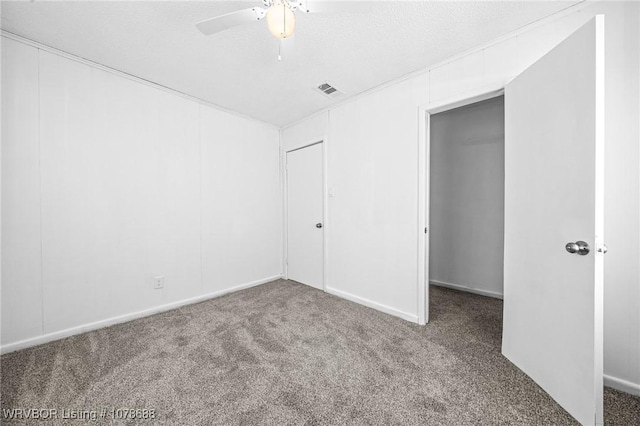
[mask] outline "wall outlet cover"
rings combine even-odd
[[[154,278],[154,289],[160,289],[164,288],[165,278],[164,276],[157,276],[155,277]]]

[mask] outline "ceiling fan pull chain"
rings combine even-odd
[[[285,0],[283,0],[283,5],[284,7],[282,8],[283,16],[283,32],[282,34],[283,38],[286,37],[287,29],[287,24],[286,13],[288,5],[285,2]]]

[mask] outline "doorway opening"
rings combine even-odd
[[[429,284],[503,299],[504,218],[505,159],[504,154],[504,96],[495,97],[430,115],[429,132],[430,147],[429,166],[429,259]]]
[[[423,236],[418,239],[419,266],[418,273],[418,322],[425,325],[429,320],[429,294],[431,286],[446,287],[499,299],[503,298],[505,186],[505,114],[504,89],[500,88],[462,99],[420,108],[420,119],[418,152],[419,160],[418,225]]]

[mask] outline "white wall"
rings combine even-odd
[[[42,300],[40,243],[41,239],[40,224],[40,199],[39,195],[40,175],[37,159],[39,154],[38,103],[38,50],[15,43],[2,43],[2,211],[2,339],[10,342],[13,335],[31,337],[42,334]],[[11,123],[22,123],[12,127]]]
[[[278,132],[275,127],[222,112],[158,88],[3,37],[2,42],[3,98],[2,239],[2,348],[6,351],[117,321],[186,301],[197,300],[241,286],[276,278],[281,274],[281,209],[276,201],[280,195],[278,165]],[[165,289],[153,290],[153,276],[165,275]]]
[[[203,288],[206,292],[219,291],[231,285],[238,285],[282,273],[282,260],[281,253],[282,235],[281,220],[279,164],[278,151],[278,131],[271,127],[204,107],[201,109],[202,221]]]
[[[329,198],[328,215],[328,289],[339,295],[368,304],[374,303],[378,308],[416,322],[417,259],[418,229],[417,217],[418,183],[416,178],[418,169],[417,152],[418,105],[425,102],[427,79],[425,75],[343,105],[330,111],[330,123],[327,172],[328,188],[334,191],[334,198]]]
[[[432,283],[475,292],[488,296],[501,298],[503,294],[504,212],[504,97],[498,97],[475,104],[432,115],[430,123],[430,206],[429,227],[430,231],[429,268],[429,278]]]
[[[312,124],[303,121],[282,130],[282,140],[307,139],[317,134],[328,134],[329,188],[335,187],[335,198],[330,200],[327,220],[329,241],[328,284],[330,291],[413,321],[417,316],[417,183],[417,105],[441,104],[501,87],[597,13],[606,15],[606,203],[605,236],[609,249],[605,262],[605,383],[640,394],[640,207],[640,179],[638,94],[640,37],[640,4],[633,2],[584,3],[560,15],[506,36],[495,42],[436,65],[427,71],[359,96],[329,110],[327,128],[319,130],[318,115],[311,118]]]

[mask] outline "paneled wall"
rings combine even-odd
[[[424,72],[359,96],[327,111],[326,128],[321,129],[321,114],[282,129],[282,141],[287,144],[328,133],[328,189],[335,188],[335,198],[330,198],[327,222],[328,244],[328,290],[407,319],[417,318],[417,213],[417,181],[418,105],[440,104],[494,90],[504,85],[581,25],[597,14],[605,14],[606,38],[606,201],[605,236],[609,249],[605,262],[605,379],[607,384],[640,394],[640,212],[639,97],[640,5],[634,2],[604,2],[583,4],[550,19],[531,25],[501,39],[436,65]]]
[[[277,278],[281,273],[281,218],[280,187],[277,128],[220,111],[158,88],[3,37],[2,42],[3,139],[2,174],[2,345],[4,351],[55,338]],[[155,276],[165,276],[165,289],[153,289]]]
[[[417,321],[417,266],[418,156],[417,134],[418,124],[418,106],[423,103],[428,81],[425,75],[348,103],[330,111],[327,176],[328,186],[335,194],[329,199],[328,238],[328,291],[369,305],[412,321]]]
[[[38,50],[14,42],[2,40],[2,217],[2,322],[2,344],[16,340],[42,335],[42,306],[40,200],[39,131]]]

